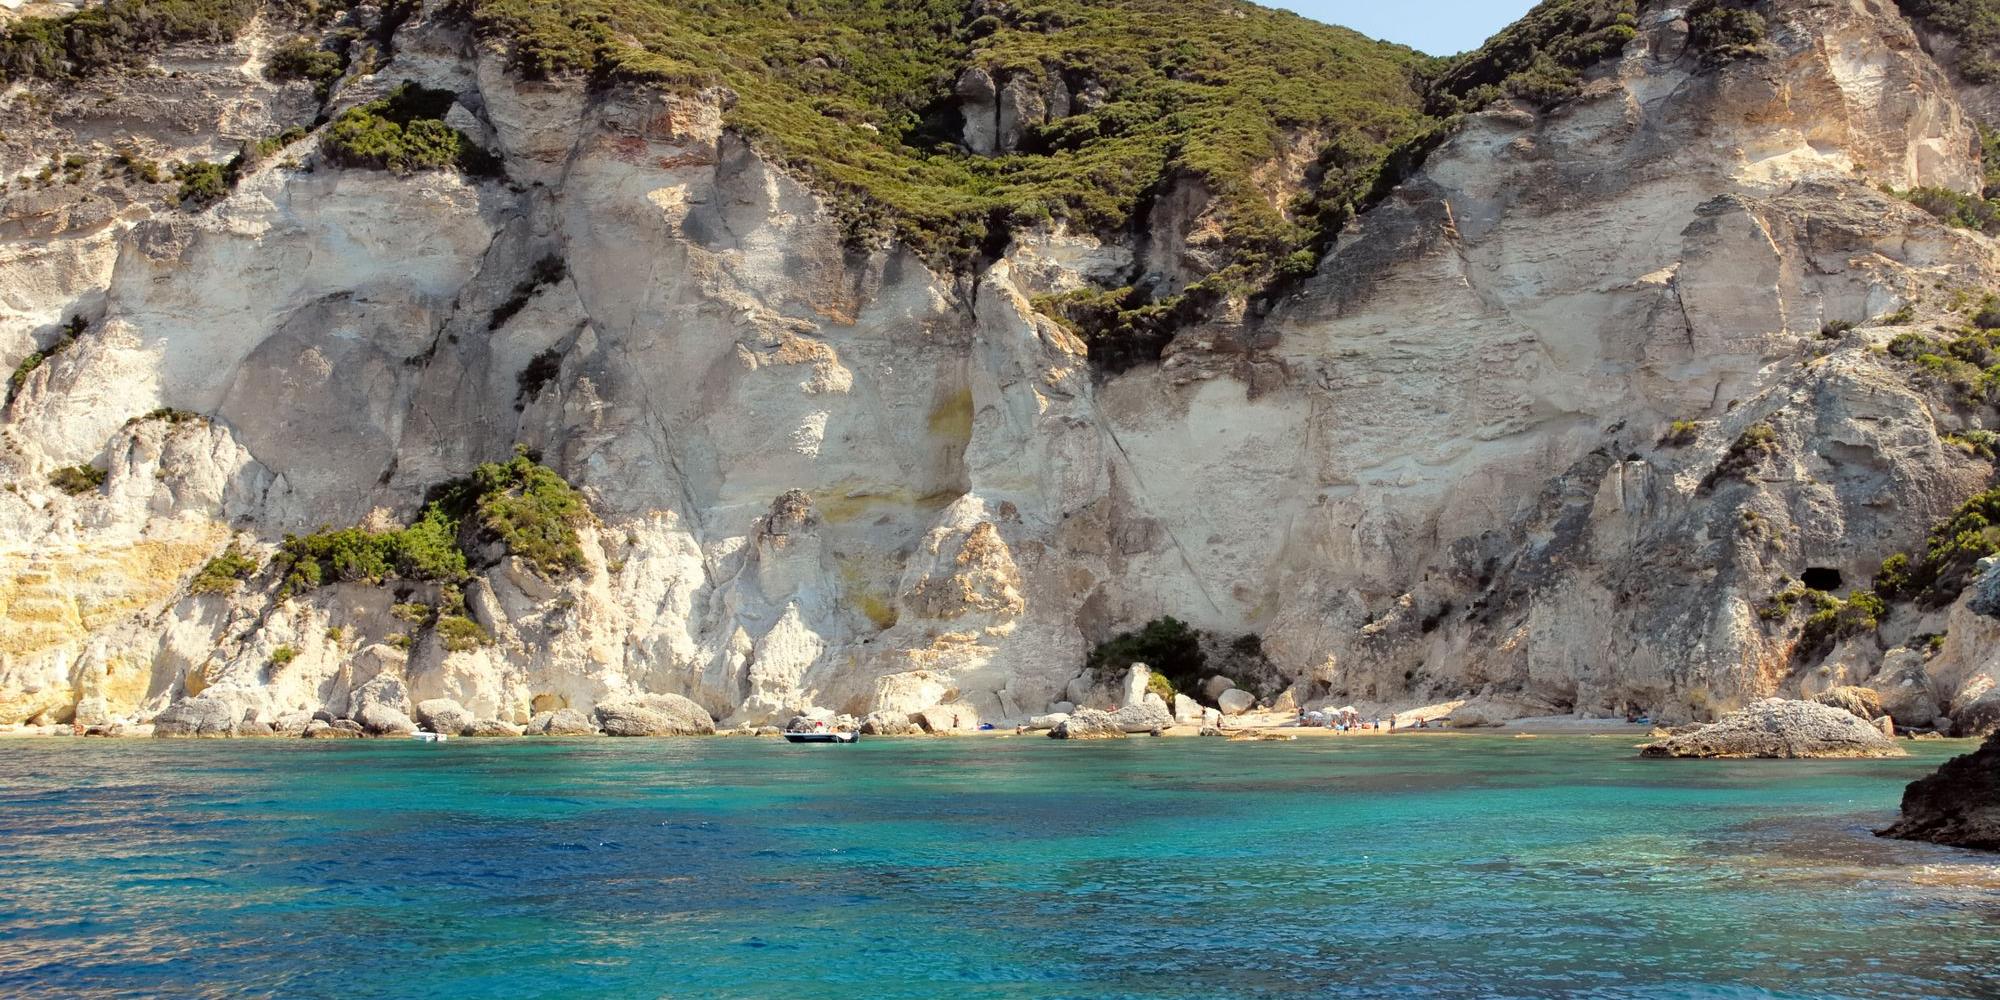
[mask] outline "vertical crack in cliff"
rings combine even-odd
[[[1171,524],[1165,519],[1160,518],[1159,522],[1195,587],[1199,591],[1211,610],[1218,615],[1222,614],[1222,609],[1204,585],[1200,574],[1194,566]],[[1151,493],[1119,438],[1114,427],[1107,421],[1101,427],[1115,448],[1126,470],[1143,493]]]

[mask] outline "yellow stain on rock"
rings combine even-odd
[[[165,600],[175,592],[182,578],[204,563],[228,531],[222,525],[211,525],[204,537],[170,541],[145,541],[119,546],[87,546],[0,555],[0,654],[29,655],[66,643],[75,643],[122,617]]]
[[[969,444],[971,438],[975,411],[972,390],[968,387],[959,390],[946,398],[933,409],[928,418],[928,426],[933,435],[961,447]]]

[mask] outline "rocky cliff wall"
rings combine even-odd
[[[0,430],[0,722],[149,717],[179,696],[224,694],[255,714],[347,707],[352,691],[381,674],[503,720],[637,691],[685,694],[726,722],[763,723],[811,706],[856,713],[962,705],[965,718],[1023,719],[1065,696],[1092,642],[1164,613],[1225,635],[1254,634],[1299,701],[1412,703],[1482,693],[1521,712],[1645,710],[1684,719],[1827,681],[1756,608],[1809,567],[1858,583],[1989,478],[1990,465],[1940,441],[1980,418],[1935,400],[1881,344],[1994,280],[1994,245],[1881,193],[1879,186],[1977,188],[1977,138],[1948,81],[1891,5],[1867,0],[1779,0],[1765,57],[1717,65],[1690,51],[1679,10],[1659,8],[1577,99],[1546,115],[1510,104],[1470,117],[1391,198],[1354,222],[1314,275],[1270,309],[1183,330],[1159,365],[1095,379],[1079,340],[1033,307],[1034,295],[1145,272],[1158,243],[1027,232],[978,274],[940,275],[896,247],[856,248],[814,190],[723,126],[729,96],[522,81],[440,8],[404,22],[383,65],[341,82],[328,112],[366,102],[406,79],[457,95],[447,120],[500,156],[501,177],[343,169],[318,153],[324,130],[244,167],[230,196],[199,211],[162,207],[163,188],[107,166],[30,182],[55,151],[213,161],[320,113],[310,83],[270,84],[260,70],[285,27],[261,20],[230,46],[164,52],[147,84],[13,85],[0,100],[0,166],[17,178],[0,201],[0,353],[12,365],[82,315],[87,331],[20,381]],[[585,570],[550,578],[507,558],[466,587],[467,610],[495,642],[457,651],[395,617],[394,603],[437,599],[428,584],[336,584],[280,601],[272,573],[227,594],[191,594],[188,578],[233,539],[264,554],[287,532],[409,519],[430,487],[520,443],[585,492],[598,522],[583,532]],[[107,470],[103,487],[68,496],[48,476],[78,463]],[[1882,663],[1884,639],[1841,670],[1864,676]]]

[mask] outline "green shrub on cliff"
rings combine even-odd
[[[1487,42],[1485,47],[1454,60],[1438,77],[1429,94],[1428,111],[1441,116],[1479,109],[1502,97],[1519,98],[1545,107],[1563,102],[1579,92],[1585,71],[1619,52],[1637,33],[1638,3],[1634,0],[1545,0]]]
[[[321,145],[322,153],[333,163],[347,167],[385,170],[400,174],[431,170],[458,169],[477,176],[496,173],[498,160],[441,119],[455,100],[451,92],[426,88],[406,81],[384,98],[350,109],[333,120]]]
[[[1031,4],[979,4],[966,0],[747,0],[726,4],[633,0],[472,0],[473,17],[482,36],[505,44],[517,69],[533,76],[582,75],[603,81],[634,80],[685,90],[724,85],[735,95],[727,120],[768,155],[800,171],[829,201],[857,249],[894,237],[940,267],[962,267],[1002,249],[1014,227],[1056,219],[1081,230],[1120,235],[1144,219],[1158,197],[1182,182],[1213,197],[1206,220],[1215,223],[1207,301],[1258,290],[1278,276],[1309,270],[1320,246],[1346,217],[1341,208],[1369,193],[1393,150],[1431,125],[1421,112],[1421,74],[1434,63],[1414,52],[1290,14],[1226,0],[1044,0]],[[1059,80],[1078,98],[1070,116],[1031,126],[1013,155],[978,156],[961,149],[955,82],[973,66],[1005,79]],[[1308,178],[1311,206],[1289,204],[1290,192],[1259,172],[1303,142],[1342,150],[1331,170],[1316,164]],[[1144,288],[1101,316],[1121,317],[1147,306],[1186,316],[1189,304]],[[1149,337],[1149,325],[1116,323],[1091,340],[1094,350],[1132,330]]]
[[[1123,632],[1096,645],[1087,659],[1086,667],[1095,674],[1108,677],[1121,673],[1136,663],[1145,663],[1157,676],[1165,679],[1169,689],[1163,696],[1170,701],[1173,690],[1190,691],[1199,689],[1207,659],[1200,646],[1198,631],[1171,616],[1153,619],[1140,630]]]
[[[194,42],[220,42],[233,39],[260,9],[259,0],[110,0],[61,17],[24,17],[0,31],[0,81],[34,79],[59,80],[86,77],[115,68],[135,65],[169,45]]]
[[[1761,51],[1767,28],[1765,17],[1752,9],[1754,0],[1697,0],[1688,8],[1689,44],[1711,62],[1720,62],[1756,55]]]
[[[305,537],[287,535],[272,563],[284,571],[281,598],[333,582],[381,583],[393,579],[455,584],[470,578],[472,565],[467,546],[494,540],[544,574],[551,576],[581,568],[584,561],[576,530],[591,518],[582,496],[556,473],[519,452],[510,462],[481,464],[469,477],[449,482],[434,491],[416,522],[407,527],[385,531],[323,528]],[[462,600],[448,587],[446,613],[463,609]]]
[[[2000,0],[1897,0],[1898,5],[1905,13],[1925,28],[1950,38],[1957,43],[1956,65],[1959,72],[1969,83],[1982,84],[2000,80]]]
[[[87,465],[76,465],[55,470],[49,477],[50,484],[67,495],[78,496],[96,490],[104,484],[108,477],[108,471]]]
[[[238,589],[243,581],[255,574],[260,567],[259,561],[244,551],[237,542],[232,541],[222,554],[208,561],[190,582],[190,592],[197,595],[230,593]]]

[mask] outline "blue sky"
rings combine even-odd
[[[1266,4],[1293,10],[1318,20],[1346,26],[1368,35],[1405,44],[1434,55],[1450,55],[1477,47],[1495,32],[1524,14],[1533,4],[1533,0],[1261,0]]]

